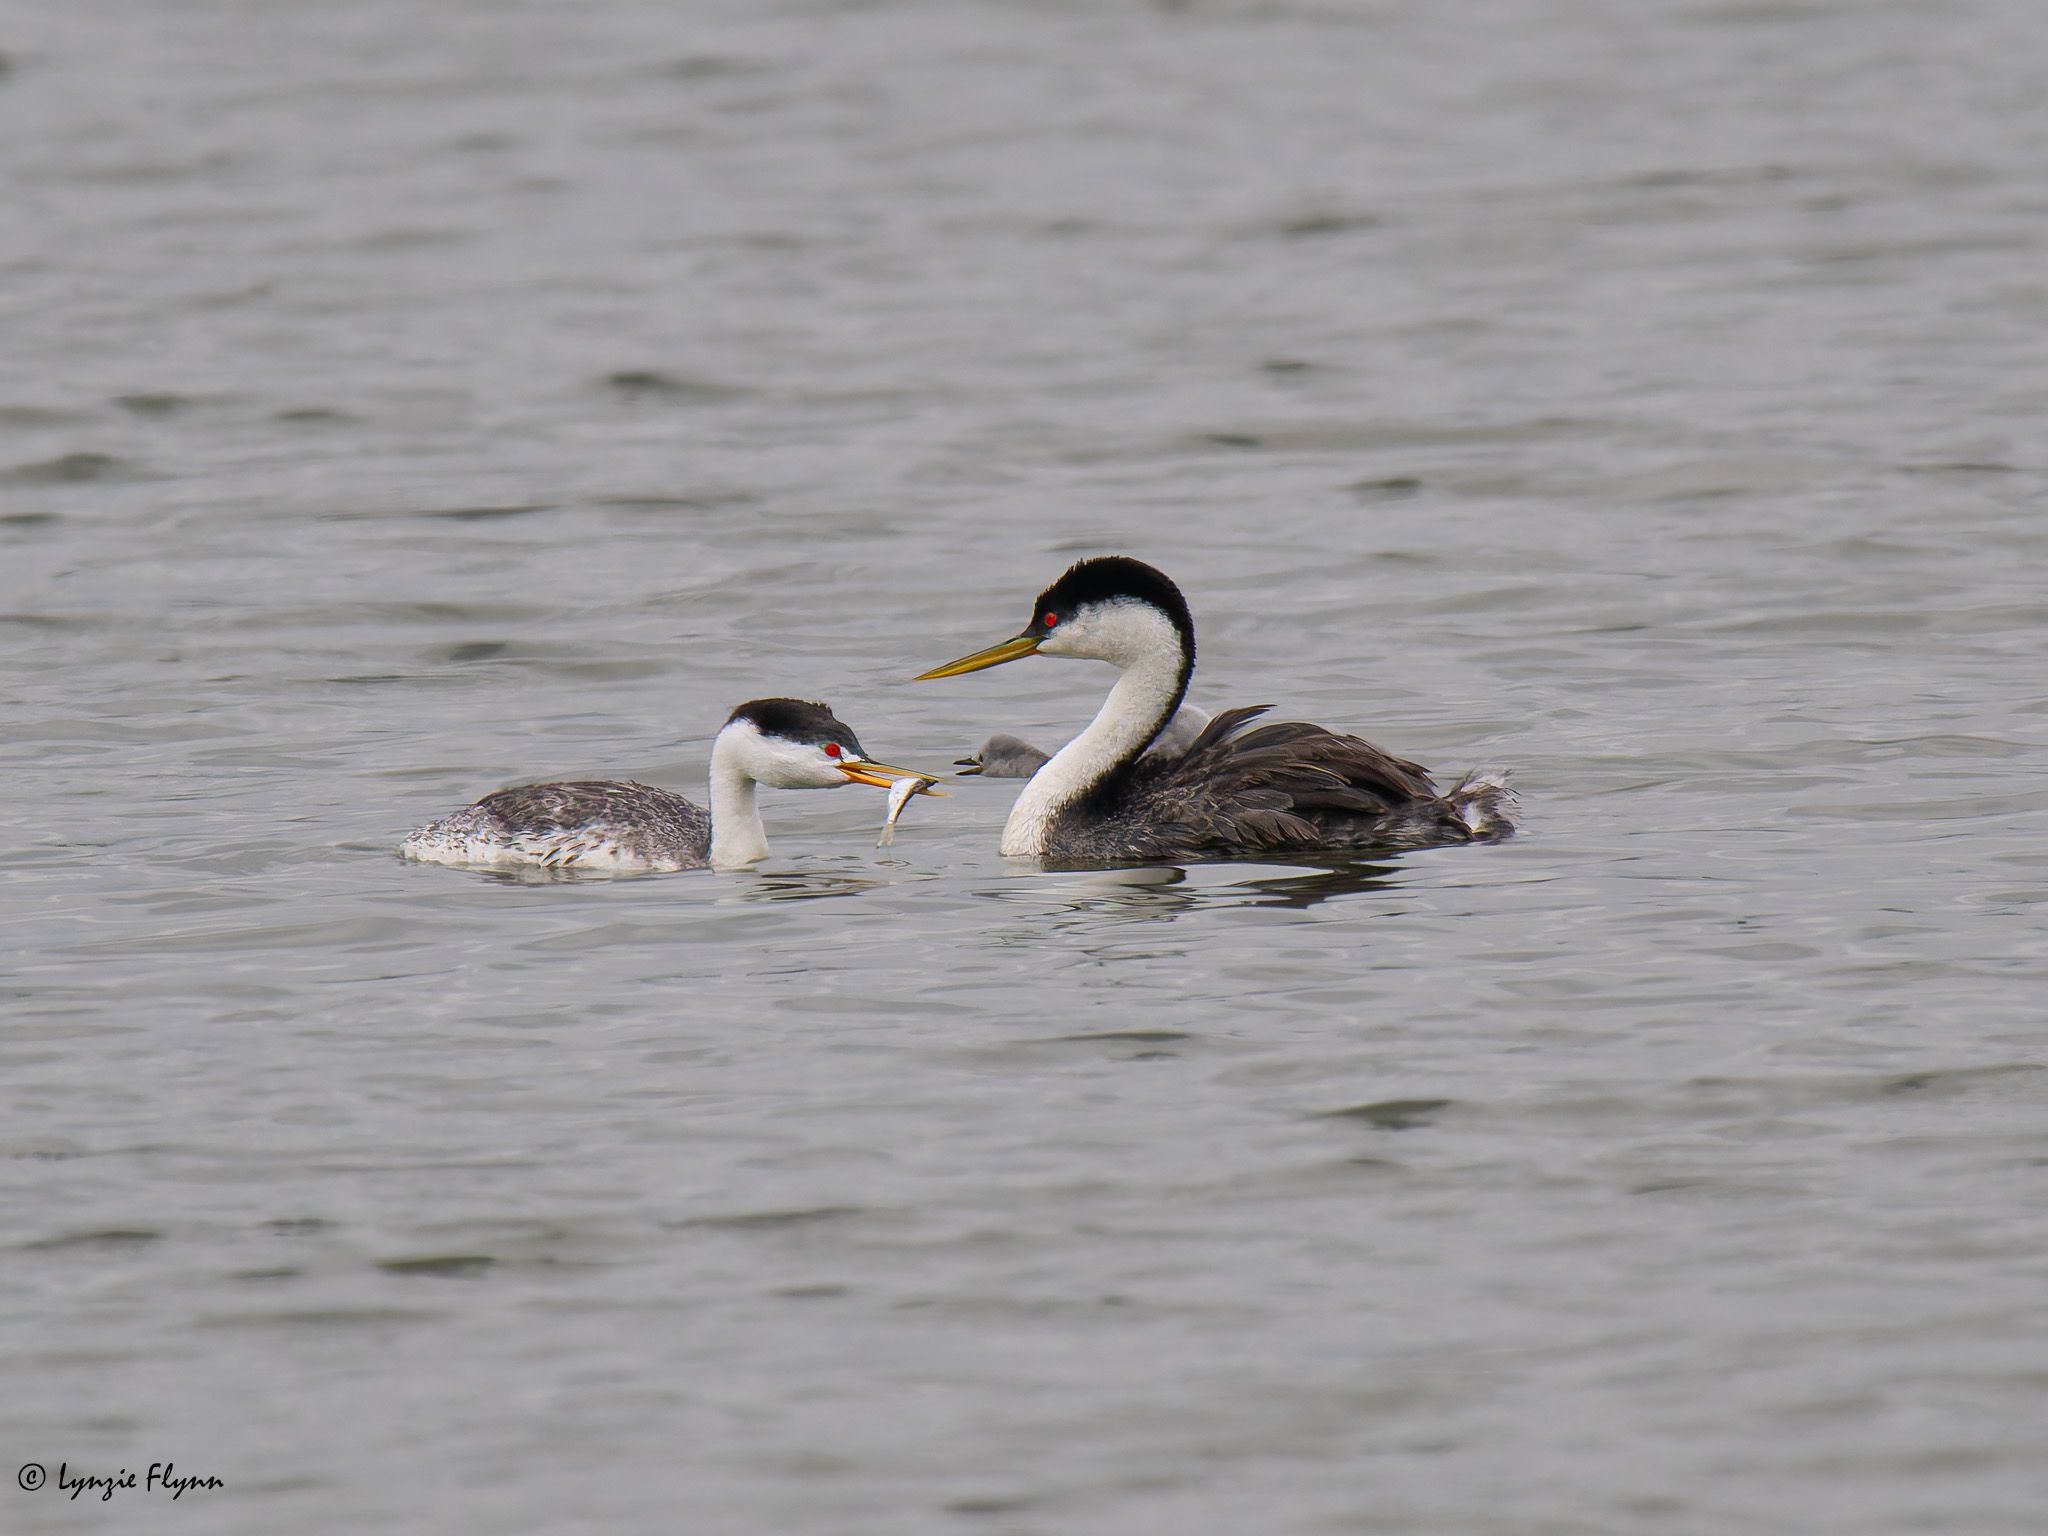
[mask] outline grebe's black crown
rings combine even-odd
[[[770,698],[747,701],[735,708],[725,724],[741,720],[750,721],[762,734],[809,745],[837,742],[845,749],[861,756],[866,755],[853,731],[833,714],[830,707],[820,702],[786,698]]]
[[[1142,601],[1164,612],[1192,647],[1193,625],[1187,602],[1176,585],[1158,569],[1127,556],[1110,556],[1080,560],[1039,595],[1028,633],[1047,633],[1045,619],[1048,612],[1061,619],[1084,607],[1124,600]]]

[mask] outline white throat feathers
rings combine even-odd
[[[750,761],[762,739],[758,730],[750,721],[736,720],[721,730],[713,745],[709,778],[712,827],[708,861],[713,869],[735,869],[764,858],[769,850],[758,806],[757,782]]]

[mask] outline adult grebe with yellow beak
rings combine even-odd
[[[1474,774],[1441,793],[1421,766],[1392,756],[1361,739],[1297,721],[1246,727],[1271,706],[1236,707],[1216,715],[1179,754],[1146,752],[1180,707],[1193,672],[1196,636],[1182,592],[1163,573],[1133,558],[1114,556],[1080,561],[1038,596],[1029,626],[1010,640],[921,674],[918,680],[949,677],[1036,655],[1107,660],[1122,672],[1091,724],[1033,773],[1008,817],[999,851],[1006,855],[1079,860],[1162,859],[1362,852],[1498,840],[1512,834],[1511,794],[1499,773]]]

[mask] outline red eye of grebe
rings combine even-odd
[[[1050,629],[1056,626],[1058,622],[1058,615],[1054,612],[1049,611],[1043,615],[1043,623],[1045,628]]]
[[[823,750],[827,756],[836,759],[840,757],[843,750],[838,742],[829,742],[824,745]]]

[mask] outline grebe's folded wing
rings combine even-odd
[[[1420,803],[1434,805],[1438,791],[1421,765],[1395,757],[1361,739],[1303,722],[1281,722],[1245,729],[1271,706],[1246,706],[1220,712],[1181,756],[1152,765],[1141,761],[1132,785],[1133,798],[1143,803],[1142,819],[1156,824],[1169,841],[1189,847],[1226,846],[1243,850],[1316,849],[1372,837],[1372,828]]]
[[[594,861],[670,863],[686,867],[707,857],[713,827],[710,814],[682,796],[660,788],[627,781],[567,781],[515,787],[495,792],[478,801],[476,810],[490,816],[510,844],[543,865],[564,867]]]
[[[609,821],[639,822],[674,816],[692,825],[709,819],[703,811],[683,797],[656,787],[625,781],[563,781],[511,787],[483,796],[476,805],[510,828],[535,831],[555,831]]]

